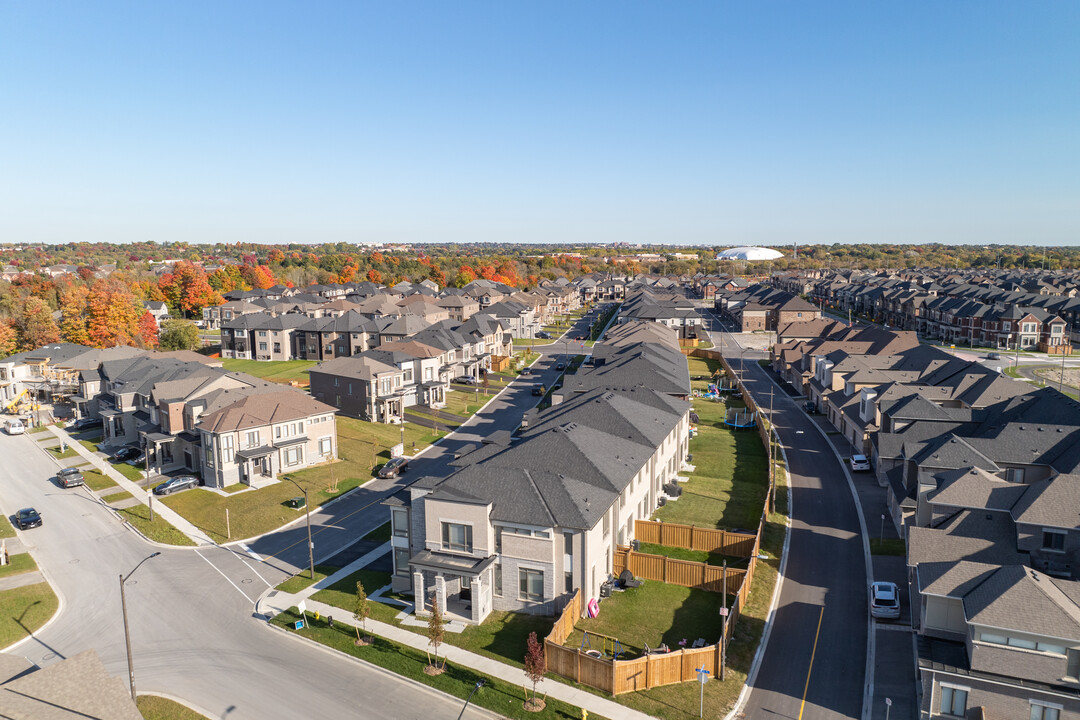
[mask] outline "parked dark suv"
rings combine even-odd
[[[57,480],[60,485],[65,488],[69,488],[84,485],[85,481],[81,471],[77,468],[63,468],[57,474]]]
[[[193,488],[199,486],[199,480],[196,476],[181,476],[172,478],[154,487],[153,492],[156,495],[163,496],[184,490]]]
[[[99,418],[84,417],[76,420],[66,427],[69,430],[75,432],[85,431],[90,429],[103,427],[103,420]]]

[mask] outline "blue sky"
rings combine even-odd
[[[254,242],[630,242],[728,245],[845,242],[1080,244],[1080,2],[956,2],[341,2],[26,2],[0,3],[0,242],[133,241]]]

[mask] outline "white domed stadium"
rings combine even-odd
[[[727,259],[732,260],[755,261],[772,260],[784,257],[783,253],[768,248],[744,246],[724,250],[717,255],[717,260]]]

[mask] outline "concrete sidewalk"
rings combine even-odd
[[[613,719],[648,720],[650,716],[602,697],[554,680],[545,680],[538,687],[539,692],[602,716]],[[527,682],[521,669],[443,642],[439,652],[447,661],[499,679],[518,687]],[[318,613],[323,617],[333,616],[336,624],[341,623],[355,628],[358,624],[349,612],[320,602],[301,597],[302,593],[294,595],[278,592],[266,607],[268,611],[272,606],[284,609],[295,606],[300,599],[304,599],[308,613]],[[394,642],[425,652],[430,649],[426,635],[416,633],[369,618],[366,624],[368,632]],[[260,607],[265,604],[260,600]]]
[[[106,461],[87,449],[64,430],[53,425],[48,425],[48,430],[74,450],[82,457],[90,462],[93,466],[119,485],[121,489],[131,493],[134,498],[144,505],[149,505],[149,493],[117,471]],[[181,532],[188,536],[197,546],[216,545],[206,534],[169,507],[160,501],[154,504],[154,511]]]

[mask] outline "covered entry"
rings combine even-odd
[[[450,619],[458,619],[475,624],[481,623],[492,610],[492,570],[497,556],[479,558],[427,550],[423,550],[410,559],[409,565],[413,576],[413,586],[417,614],[429,614],[431,609],[431,598],[437,598],[441,611]]]

